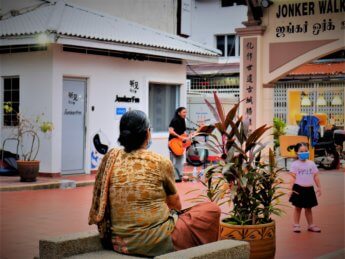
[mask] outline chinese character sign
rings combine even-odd
[[[243,90],[244,106],[244,111],[245,117],[249,119],[251,127],[255,126],[256,120],[255,122],[256,94],[256,88],[257,88],[256,84],[257,56],[257,38],[245,38],[243,41],[243,59],[242,61],[244,65],[243,68],[242,81],[243,79],[243,87],[242,92]]]
[[[139,91],[139,86],[138,81],[132,80],[129,81],[130,91],[132,93],[137,93],[138,89]]]

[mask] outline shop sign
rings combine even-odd
[[[140,98],[134,97],[136,96],[127,97],[126,95],[122,96],[120,96],[116,95],[115,102],[133,103],[138,103],[140,102]]]
[[[244,70],[243,74],[244,90],[244,112],[248,120],[250,125],[256,125],[256,117],[255,113],[256,101],[256,90],[257,84],[256,86],[257,56],[257,38],[245,38],[243,41],[244,50],[243,55]]]
[[[126,113],[127,109],[124,107],[116,107],[116,115],[122,115]]]
[[[78,94],[72,91],[68,92],[68,104],[75,105],[78,100],[80,99]]]
[[[276,5],[275,16],[277,20],[276,33],[276,38],[283,38],[290,35],[305,34],[310,34],[316,36],[329,32],[336,32],[344,29],[345,19],[343,13],[345,13],[345,0],[320,0],[318,1],[310,1],[290,3],[282,3]],[[286,21],[283,25],[279,20],[284,20]],[[299,17],[306,17],[302,22]]]
[[[137,93],[138,89],[139,91],[139,86],[138,81],[132,80],[129,81],[130,91],[132,93]]]
[[[70,108],[75,109],[75,105],[77,105],[79,100],[81,99],[81,96],[76,93],[72,91],[70,91],[66,94],[68,94],[68,106],[69,104]],[[64,115],[82,115],[82,112],[79,110],[70,110],[66,108],[64,110]]]

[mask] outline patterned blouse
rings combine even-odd
[[[173,247],[170,235],[174,228],[175,224],[166,202],[167,195],[177,194],[172,163],[167,159],[162,156],[147,150],[141,149],[127,153],[123,150],[120,150],[113,167],[113,173],[110,179],[109,195],[112,227],[112,239],[114,246],[114,250],[122,253],[126,253],[151,256],[173,251]]]

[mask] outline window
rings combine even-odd
[[[10,113],[3,113],[3,125],[6,126],[17,126],[18,124],[16,113],[19,112],[19,77],[7,77],[3,78],[3,103],[10,102],[14,111]]]
[[[232,34],[228,35],[217,35],[216,38],[217,49],[221,50],[223,56],[239,56],[239,50],[240,46],[239,39],[240,38],[235,35]]]
[[[225,7],[240,5],[246,5],[246,1],[244,0],[221,0],[221,7]]]
[[[153,133],[154,132],[167,132],[170,121],[172,118],[176,109],[179,105],[179,89],[180,89],[179,85],[159,84],[153,83],[149,83],[149,117]]]

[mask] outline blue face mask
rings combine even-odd
[[[309,152],[300,152],[297,154],[299,159],[301,160],[305,160],[309,159]]]
[[[152,142],[151,138],[150,138],[147,144],[146,149],[149,149],[152,143]]]

